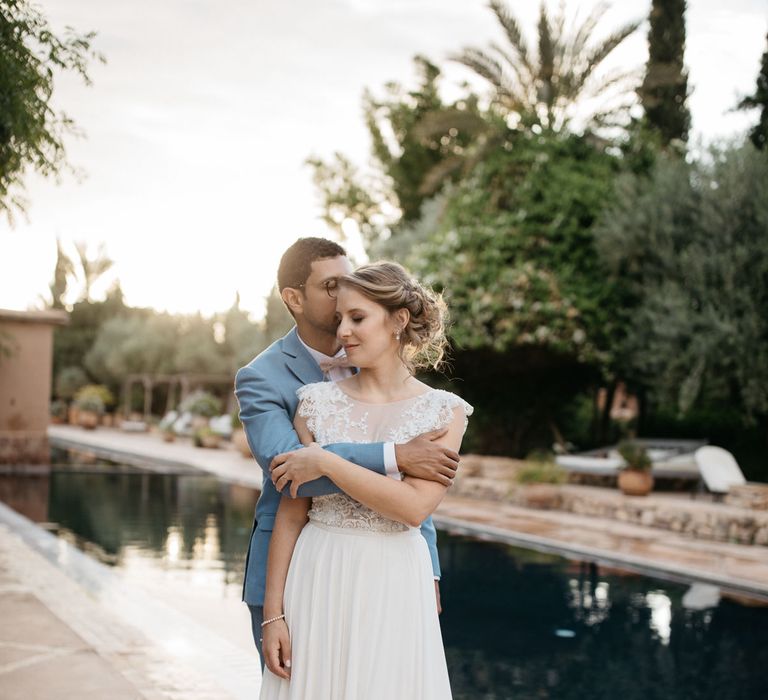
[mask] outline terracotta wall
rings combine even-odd
[[[63,312],[27,312],[0,310],[0,341],[5,346],[12,345],[12,357],[0,356],[0,463],[40,463],[47,460],[47,447],[46,432],[49,420],[49,406],[52,377],[53,330],[56,325],[67,323],[67,315]]]

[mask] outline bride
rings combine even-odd
[[[319,447],[334,442],[404,441],[429,430],[448,429],[439,442],[458,451],[472,407],[456,395],[429,387],[412,376],[415,367],[439,365],[445,344],[445,306],[442,300],[409,277],[401,266],[387,262],[367,265],[338,280],[337,309],[340,319],[337,333],[349,360],[360,372],[342,381],[311,384],[298,389],[300,401],[294,422],[299,437],[315,454],[318,466],[344,493],[312,498],[281,498],[269,551],[263,627],[263,646],[266,664],[260,697],[264,700],[408,700],[443,700],[451,697],[428,548],[418,528],[442,500],[446,487],[427,480],[385,476],[359,468]]]

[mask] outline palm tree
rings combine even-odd
[[[508,119],[525,127],[537,126],[556,132],[566,127],[573,118],[579,105],[586,110],[588,100],[608,96],[617,90],[628,97],[634,94],[634,87],[628,86],[632,79],[639,77],[636,71],[615,71],[597,80],[596,70],[611,53],[640,26],[640,21],[629,22],[600,41],[591,42],[596,26],[609,7],[608,3],[599,3],[584,21],[573,26],[567,34],[565,11],[562,3],[556,17],[550,17],[544,0],[541,4],[537,27],[538,49],[536,57],[523,34],[520,23],[502,1],[492,0],[490,6],[505,33],[509,46],[503,47],[493,41],[487,49],[468,47],[449,58],[468,67],[490,83],[495,93],[495,104]],[[630,106],[626,100],[620,104],[609,104],[601,110],[591,109],[585,121],[597,127],[618,123],[616,118]]]
[[[109,270],[114,265],[114,261],[107,256],[105,247],[102,242],[93,256],[88,255],[88,247],[85,242],[81,241],[74,244],[78,254],[80,266],[78,274],[83,285],[83,290],[81,296],[82,301],[90,301],[91,297],[91,289],[96,280]]]
[[[63,309],[65,306],[65,298],[68,287],[69,279],[74,273],[74,266],[72,260],[65,252],[62,247],[60,239],[57,237],[57,257],[54,272],[54,276],[49,286],[52,300],[51,305],[53,309]]]

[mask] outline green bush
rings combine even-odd
[[[82,412],[92,412],[101,415],[105,412],[105,405],[101,398],[96,394],[85,394],[82,396],[75,399],[75,406]]]
[[[76,407],[82,411],[90,411],[102,414],[105,412],[106,408],[114,403],[114,397],[107,387],[100,385],[87,385],[80,388],[75,395],[74,399]]]
[[[67,401],[72,400],[78,391],[83,387],[88,384],[88,378],[85,372],[82,368],[75,366],[64,367],[58,374],[55,383],[55,392],[57,397]]]
[[[566,483],[567,479],[567,472],[552,461],[529,461],[517,474],[516,479],[518,483],[523,484],[539,483],[556,484]]]
[[[626,463],[622,468],[643,471],[650,471],[652,467],[652,463],[646,449],[640,443],[629,441],[622,441],[618,446],[617,450]]]
[[[209,418],[217,416],[221,414],[222,404],[220,400],[210,393],[205,391],[196,391],[187,396],[180,406],[180,410],[184,412],[188,412],[194,415]]]
[[[67,416],[67,403],[61,399],[57,399],[52,401],[50,405],[50,415],[57,418],[64,420]]]

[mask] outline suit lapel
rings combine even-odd
[[[318,382],[323,380],[323,374],[319,366],[308,352],[298,337],[295,326],[283,339],[282,350],[286,356],[286,366],[299,380],[303,384]]]

